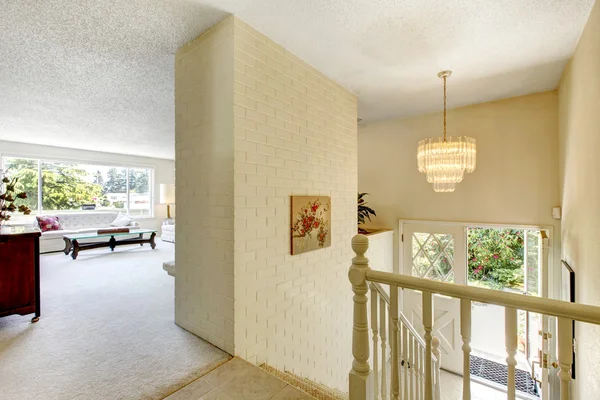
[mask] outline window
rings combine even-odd
[[[413,265],[413,276],[452,283],[454,282],[453,266],[454,262],[454,241],[451,234],[443,234],[415,232],[413,235],[412,249]]]
[[[28,199],[21,201],[25,204],[32,210],[32,214],[38,213],[38,198],[39,186],[38,182],[39,172],[39,160],[25,159],[4,158],[4,172],[12,178],[19,178],[15,189],[18,191],[24,191],[28,194]]]
[[[19,190],[25,191],[28,195],[27,204],[35,215],[56,211],[78,211],[85,210],[116,211],[127,212],[135,216],[153,216],[152,197],[153,168],[148,168],[86,164],[76,162],[43,160],[27,158],[3,157],[4,170],[8,176],[20,178],[17,184]]]

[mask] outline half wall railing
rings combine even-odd
[[[557,318],[558,374],[560,381],[560,400],[570,400],[571,367],[573,362],[572,320],[600,325],[600,307],[573,303],[481,288],[447,283],[397,274],[372,270],[365,255],[368,249],[368,237],[357,234],[352,240],[352,249],[356,253],[349,271],[349,277],[354,294],[353,335],[352,350],[354,359],[349,376],[349,400],[360,400],[389,399],[394,400],[441,400],[440,365],[439,341],[433,336],[434,294],[460,299],[460,329],[463,345],[463,400],[471,400],[470,373],[471,305],[473,301],[497,305],[505,308],[505,331],[508,372],[507,399],[512,400],[516,397],[515,373],[518,338],[517,310],[529,311]],[[422,293],[422,318],[424,337],[420,336],[398,309],[398,289],[416,290]],[[389,298],[386,293],[384,287],[389,287]],[[371,341],[369,337],[369,322],[371,326]],[[371,351],[373,367],[369,363]],[[371,301],[369,305],[369,290]]]

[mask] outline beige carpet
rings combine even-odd
[[[107,249],[83,251],[75,261],[61,253],[41,256],[42,317],[37,324],[30,324],[30,317],[12,316],[0,319],[0,399],[22,400],[83,399],[161,399],[230,358],[227,354],[180,328],[174,324],[174,279],[162,269],[162,262],[173,258],[174,244],[159,241],[154,252],[147,246],[123,246],[112,253]]]

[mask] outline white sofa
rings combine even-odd
[[[175,225],[174,221],[164,221],[161,227],[161,238],[163,241],[175,243]]]
[[[40,238],[40,253],[47,253],[51,252],[62,251],[65,247],[63,235],[82,233],[91,233],[95,232],[99,229],[110,228],[117,228],[110,225],[115,219],[119,213],[116,212],[85,212],[58,214],[51,214],[58,217],[62,230],[51,231],[43,232]],[[127,227],[132,228],[139,228],[139,223],[134,221]],[[37,219],[33,222],[37,226]],[[85,243],[84,239],[81,243]]]

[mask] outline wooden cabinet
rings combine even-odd
[[[17,226],[15,227],[0,227],[0,317],[15,314],[25,315],[35,313],[32,322],[37,322],[40,315],[40,281],[39,258],[39,238],[41,234],[38,228],[34,228]]]

